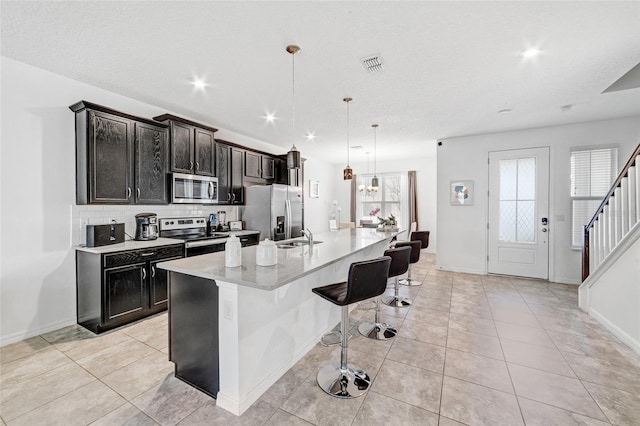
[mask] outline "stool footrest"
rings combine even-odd
[[[367,392],[371,382],[370,378],[367,372],[348,363],[346,371],[341,370],[340,364],[329,364],[322,367],[317,374],[317,382],[321,389],[330,395],[340,398],[353,398],[358,397]]]
[[[358,329],[361,334],[366,337],[371,339],[378,340],[388,340],[393,338],[397,335],[397,330],[389,324],[384,323],[364,322],[359,325]]]
[[[422,283],[418,281],[408,278],[407,279],[403,279],[399,280],[399,284],[409,286],[418,286],[422,285]]]
[[[389,306],[398,307],[407,307],[411,305],[412,304],[410,300],[405,298],[394,296],[383,296],[381,299],[384,304]]]

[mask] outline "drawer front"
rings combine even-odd
[[[140,262],[157,260],[178,257],[183,257],[184,253],[184,246],[181,244],[174,244],[176,245],[154,247],[154,248],[126,251],[104,255],[104,268],[109,268],[127,265]]]

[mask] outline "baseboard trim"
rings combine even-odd
[[[15,333],[5,336],[0,337],[0,347],[23,340],[57,330],[61,328],[73,325],[77,323],[76,316],[55,322],[39,328],[33,330],[29,330]]]
[[[589,314],[595,319],[604,327],[612,333],[613,335],[633,349],[640,356],[640,342],[636,340],[631,336],[623,330],[610,321],[603,315],[593,308],[589,308]]]

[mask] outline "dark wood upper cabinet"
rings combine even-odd
[[[275,175],[275,161],[273,157],[261,155],[261,178],[269,180],[274,179]]]
[[[216,152],[216,177],[218,178],[219,198],[219,204],[244,204],[244,169],[245,151],[241,149],[217,141],[215,150]]]
[[[168,153],[168,133],[165,127],[156,125],[152,125],[145,123],[135,123],[135,201],[139,204],[168,204],[168,180],[166,177],[167,173]]]
[[[171,132],[170,148],[171,154],[171,171],[182,173],[215,176],[215,161],[214,134],[217,129],[179,117],[169,114],[164,114],[159,116],[154,117],[154,120],[169,125]]]
[[[251,178],[261,178],[261,155],[250,151],[245,151],[245,171],[244,176]]]
[[[194,158],[195,162],[194,167],[194,172],[200,175],[215,176],[215,146],[214,133],[204,129],[195,128],[195,147]]]
[[[75,112],[76,132],[76,204],[151,204],[168,203],[166,178],[168,141],[166,126],[143,118],[137,117],[85,101],[81,101],[69,107]]]

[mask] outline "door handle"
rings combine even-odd
[[[145,280],[146,278],[147,273],[146,272],[146,268],[142,268],[142,279]]]
[[[230,201],[235,202],[236,195],[234,194],[236,193],[232,193],[232,200]]]
[[[137,188],[136,191],[136,198],[140,198],[141,192],[140,188]]]
[[[151,277],[154,278],[155,278],[155,266],[151,266]]]
[[[209,198],[210,199],[214,198],[213,197],[213,182],[209,182],[208,192]]]
[[[193,168],[193,163],[191,160],[189,163],[189,169],[192,170]]]
[[[228,196],[227,201],[231,201],[231,193],[228,193]]]
[[[128,187],[127,190],[127,200],[130,199],[132,192],[130,187]]]
[[[199,168],[199,163],[197,162],[195,162],[195,167],[194,171],[198,172],[197,171]]]

